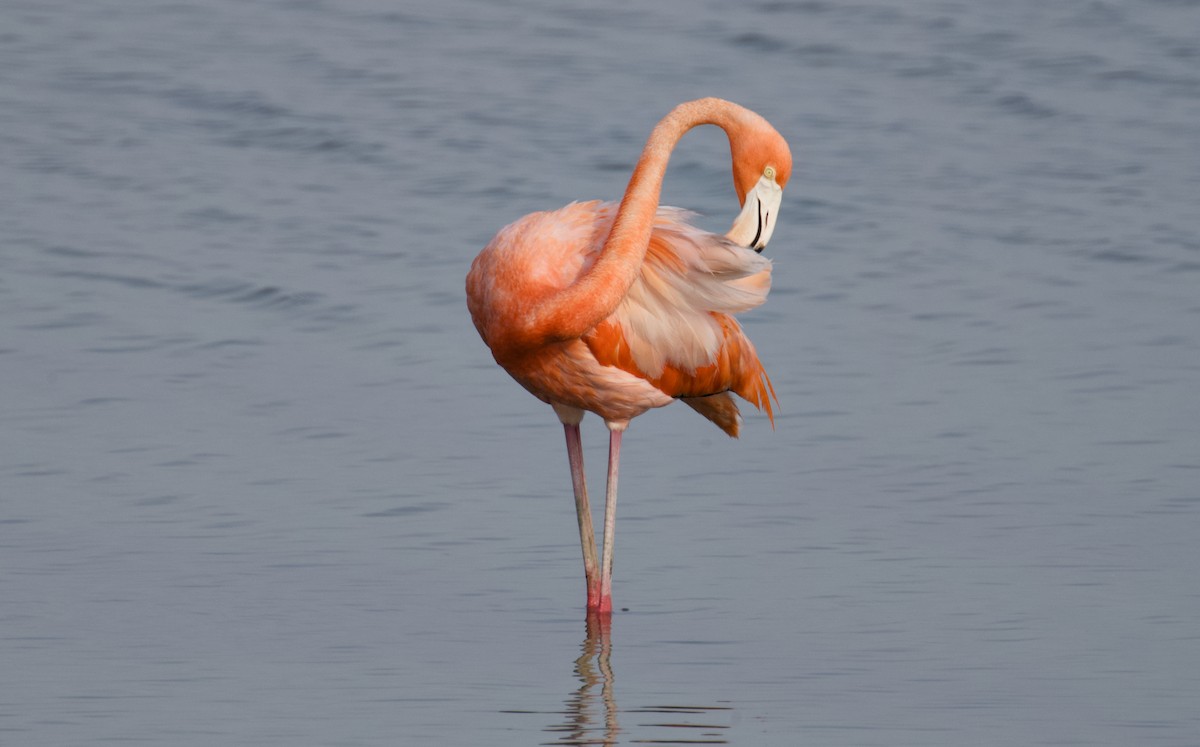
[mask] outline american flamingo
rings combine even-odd
[[[499,365],[537,398],[551,405],[564,427],[583,555],[589,612],[612,613],[612,567],[619,456],[623,432],[633,417],[680,399],[734,438],[742,421],[731,390],[773,418],[770,399],[775,393],[751,343],[731,314],[759,306],[769,292],[771,263],[759,254],[772,235],[792,163],[787,142],[762,116],[731,102],[708,98],[680,104],[654,127],[619,205],[595,201],[527,215],[501,230],[474,260],[466,280],[467,302],[473,322]],[[703,124],[719,125],[730,139],[734,188],[743,207],[726,236],[716,236],[688,225],[686,211],[658,205],[669,156],[684,132]],[[586,486],[579,425],[586,410],[602,416],[610,433],[602,560],[598,563]]]

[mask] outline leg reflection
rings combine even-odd
[[[550,732],[563,732],[563,736],[551,744],[568,745],[615,745],[619,731],[618,712],[614,691],[614,680],[611,664],[611,615],[588,613],[586,625],[586,636],[581,646],[581,654],[575,661],[574,671],[582,684],[568,699],[565,712],[567,723],[546,728]]]
[[[546,727],[543,731],[561,735],[557,740],[541,743],[545,745],[617,745],[622,735],[626,744],[686,745],[707,744],[728,744],[727,735],[736,716],[731,705],[672,705],[658,704],[627,708],[624,713],[632,722],[627,724],[624,734],[619,723],[612,664],[611,615],[591,613],[587,616],[586,631],[580,654],[574,663],[574,672],[580,684],[566,700],[562,722]]]

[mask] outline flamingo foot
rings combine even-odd
[[[602,594],[598,588],[589,588],[587,607],[588,614],[611,615],[613,610],[613,605],[611,593],[607,594]]]
[[[598,609],[601,597],[600,590],[600,586],[598,574],[590,569],[585,568],[587,596],[587,609],[590,610]]]

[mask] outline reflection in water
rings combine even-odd
[[[589,613],[580,656],[575,660],[574,671],[582,684],[567,700],[564,712],[565,722],[546,727],[544,731],[563,734],[558,740],[542,743],[549,745],[616,745],[622,730],[619,724],[611,657],[612,649],[611,631],[612,617]],[[728,729],[727,725],[693,722],[689,717],[731,712],[730,707],[654,705],[631,709],[624,713],[665,715],[670,718],[651,723],[636,723],[638,729],[671,729],[668,733],[641,733],[636,737],[626,732],[629,744],[728,744],[722,732]]]
[[[609,745],[616,744],[616,737],[620,730],[614,691],[614,680],[611,664],[611,616],[588,613],[586,625],[586,636],[581,646],[581,654],[575,661],[574,672],[581,682],[580,688],[567,699],[565,714],[568,719],[567,723],[546,727],[547,732],[563,732],[563,736],[552,744],[571,745],[600,744]],[[603,708],[602,719],[599,712]]]

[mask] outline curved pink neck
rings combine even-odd
[[[735,104],[715,98],[708,98],[681,104],[659,122],[651,133],[631,177],[612,228],[599,258],[587,273],[552,299],[549,308],[542,310],[536,323],[537,331],[546,338],[563,340],[577,338],[593,328],[614,311],[636,278],[648,247],[669,158],[680,138],[690,129],[703,124],[715,124],[725,130],[732,142],[739,132],[739,115],[747,111]]]

